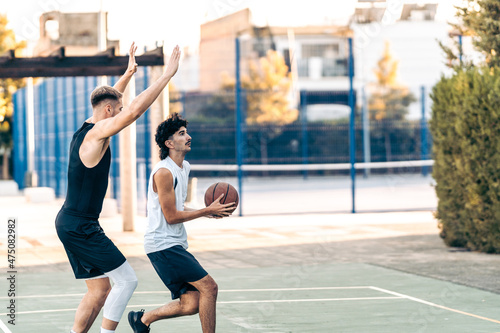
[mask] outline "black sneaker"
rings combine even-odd
[[[143,323],[142,323],[141,319],[143,315],[145,310],[141,308],[141,311],[130,311],[128,315],[128,319],[129,323],[132,328],[134,333],[146,333],[150,332],[150,328]]]

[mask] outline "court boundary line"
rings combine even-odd
[[[404,297],[394,296],[380,296],[376,297],[370,297],[348,298],[305,299],[278,300],[259,300],[237,301],[218,301],[217,304],[244,304],[267,303],[276,303],[309,302],[332,301],[357,301],[368,300],[401,299],[405,299]],[[69,309],[60,309],[42,310],[24,311],[16,312],[16,314],[29,314],[48,313],[63,312],[76,311],[78,308],[71,308]],[[166,304],[164,303],[160,303],[158,304],[141,304],[127,305],[126,308],[160,307]],[[8,313],[0,313],[0,315],[4,315]]]
[[[371,285],[370,289],[376,290],[381,292],[408,299],[409,300],[430,306],[457,313],[479,319],[492,322],[500,325],[500,321],[493,319],[477,315],[456,309],[434,303],[421,299],[411,296],[407,295],[381,288],[372,286]]]
[[[219,290],[219,293],[234,292],[249,292],[272,291],[289,291],[312,290],[332,290],[365,289],[370,289],[370,286],[348,286],[346,287],[320,287],[298,288],[279,288],[257,289],[235,289]],[[84,293],[78,293],[74,294],[64,294],[42,295],[16,296],[16,298],[21,298],[25,299],[32,298],[46,298],[69,297],[84,296]],[[170,291],[135,291],[134,294],[170,294]],[[5,299],[9,299],[9,297],[0,297],[0,300]]]
[[[338,290],[361,289],[368,289],[377,291],[386,294],[392,295],[392,297],[370,297],[346,298],[305,299],[285,300],[257,300],[235,301],[221,301],[216,304],[244,304],[267,303],[311,302],[328,301],[350,301],[369,300],[392,299],[404,299],[452,312],[493,323],[500,324],[500,320],[493,319],[438,304],[415,297],[375,286],[349,286],[345,287],[321,287],[299,288],[280,288],[258,289],[237,289],[221,290],[218,292],[246,292],[269,291],[290,291],[313,290]],[[17,312],[17,314],[25,314],[48,313],[61,312],[76,311],[76,308],[72,309],[64,309],[42,310],[27,311]],[[85,294],[69,294],[65,295],[42,295],[22,296],[25,298],[37,298],[46,297],[48,298],[69,296],[80,296]],[[163,306],[165,303],[159,304],[128,305],[127,308],[150,307]],[[136,292],[136,294],[170,293],[167,291],[143,291],[141,292]],[[1,320],[0,321],[0,328],[6,333],[12,333]],[[0,315],[6,315],[9,313],[0,313]],[[0,297],[1,300],[5,297]]]
[[[12,333],[12,332],[6,325],[6,323],[5,325],[1,319],[0,322],[0,330],[1,328],[3,332],[6,333]]]

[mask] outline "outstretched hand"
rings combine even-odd
[[[138,65],[135,60],[135,53],[137,49],[137,46],[135,46],[135,42],[134,41],[131,45],[129,52],[129,60],[127,70],[128,73],[133,74],[137,72]]]
[[[171,77],[174,76],[177,71],[179,66],[180,54],[181,54],[179,46],[177,45],[173,50],[169,60],[165,74]]]

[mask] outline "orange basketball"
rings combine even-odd
[[[220,201],[221,204],[230,203],[235,202],[234,208],[231,212],[235,210],[239,202],[239,196],[237,191],[231,184],[223,182],[220,182],[213,184],[206,190],[204,200],[207,207],[214,201],[222,194],[224,194]]]

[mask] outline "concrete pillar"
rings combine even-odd
[[[134,122],[119,133],[120,173],[120,184],[121,206],[121,210],[123,221],[123,231],[134,231],[135,218],[137,207],[136,150],[136,124]],[[124,93],[123,100],[124,107],[128,107],[135,96],[135,77],[133,77],[127,87]]]
[[[150,112],[151,146],[151,153],[152,155],[151,160],[153,168],[160,160],[159,148],[155,140],[155,136],[158,125],[166,119],[169,113],[169,95],[168,91],[169,87],[167,86],[152,105],[148,112]],[[151,72],[151,78],[150,82],[153,83],[163,74],[165,69],[164,66],[153,66]]]
[[[27,159],[28,169],[25,175],[25,187],[38,187],[38,179],[37,174],[35,168],[35,136],[34,113],[34,95],[33,78],[29,77],[31,78],[27,78],[26,95],[26,101],[27,142]]]

